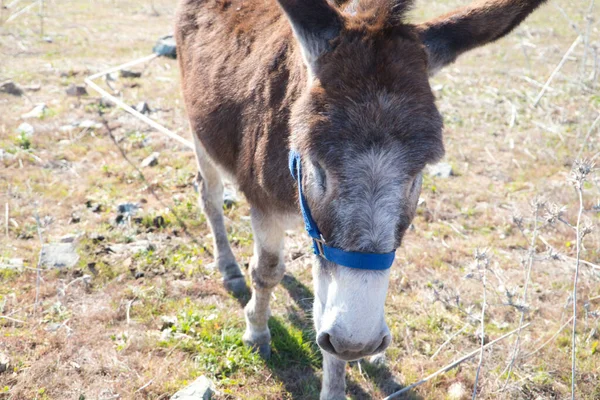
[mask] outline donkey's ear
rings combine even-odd
[[[338,12],[325,0],[278,0],[279,3],[290,21],[294,34],[301,46],[303,56],[309,68],[314,68],[316,60],[325,52],[329,49],[329,41],[338,36],[342,26],[342,18]]]
[[[508,34],[532,12],[547,0],[483,0],[476,3],[457,10],[417,26],[418,31],[428,53],[430,73],[434,73],[441,68],[453,62],[460,54],[474,48],[494,41]]]

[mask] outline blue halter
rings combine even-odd
[[[315,254],[327,260],[340,265],[351,268],[369,270],[382,270],[389,269],[393,263],[395,256],[395,251],[381,254],[377,253],[370,253],[352,252],[332,247],[327,245],[312,216],[307,202],[302,189],[302,166],[300,154],[292,149],[289,154],[289,168],[293,178],[297,181],[299,202],[306,229],[313,242],[313,249]]]

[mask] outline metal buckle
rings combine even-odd
[[[326,244],[325,240],[321,234],[319,239],[313,238],[313,240],[316,245],[317,251],[317,255],[321,256],[321,257],[325,258],[323,246],[324,245]]]

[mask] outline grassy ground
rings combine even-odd
[[[311,325],[311,261],[304,232],[289,233],[286,255],[288,271],[272,300],[273,358],[266,363],[241,345],[244,322],[241,301],[227,295],[211,265],[212,241],[204,217],[199,214],[192,183],[195,172],[193,154],[124,113],[106,105],[93,92],[80,98],[66,96],[65,89],[88,75],[150,53],[155,39],[171,31],[174,7],[171,1],[47,1],[42,35],[37,9],[0,26],[0,81],[11,79],[28,90],[20,97],[0,93],[0,207],[9,209],[8,234],[3,215],[0,242],[0,352],[10,357],[10,370],[0,374],[0,399],[165,399],[199,375],[213,378],[222,399],[315,399],[319,393],[321,361]],[[588,158],[600,151],[597,131],[583,141],[600,108],[597,76],[592,75],[599,36],[599,11],[592,13],[588,46],[578,45],[536,108],[531,105],[541,86],[577,35],[567,17],[585,34],[587,3],[560,0],[538,12],[508,38],[467,55],[432,80],[445,121],[446,161],[453,165],[454,175],[447,179],[426,177],[418,215],[393,268],[386,315],[394,340],[382,366],[363,361],[348,367],[348,395],[354,399],[378,398],[422,378],[479,346],[479,317],[483,303],[482,266],[487,263],[485,338],[490,341],[518,327],[520,319],[532,323],[519,335],[519,351],[510,374],[507,370],[518,336],[504,340],[485,353],[479,385],[481,399],[561,399],[569,396],[571,380],[571,342],[569,322],[576,235],[566,224],[548,217],[552,203],[566,207],[561,218],[575,224],[579,202],[569,178],[576,153]],[[142,67],[140,79],[120,78],[110,84],[129,105],[147,100],[154,118],[184,136],[189,135],[179,92],[176,61],[160,59]],[[583,264],[578,292],[577,399],[600,399],[599,311],[600,307],[600,270]],[[415,389],[407,398],[454,399],[470,397],[477,366],[475,358]],[[43,243],[55,242],[68,233],[77,235],[78,266],[69,269],[41,271],[38,286],[35,269],[40,249],[39,226]],[[240,262],[246,266],[253,246],[247,204],[242,200],[226,210],[231,241]],[[597,173],[584,186],[584,219],[597,227],[599,190]],[[446,0],[434,5],[421,2],[413,14],[418,21],[451,9],[467,1]],[[600,265],[600,236],[597,229],[585,237],[581,258]],[[48,107],[42,117],[25,120],[36,130],[31,137],[17,133],[22,117],[40,102]],[[116,223],[118,203],[137,202],[142,208],[129,222]],[[139,168],[140,162],[154,151],[161,152],[157,167]],[[538,196],[547,200],[534,219],[531,205]],[[97,122],[96,128],[73,127],[85,119]],[[8,268],[14,258],[24,260],[23,269]],[[2,21],[27,1],[1,13]],[[153,243],[140,250],[134,244],[142,239]],[[487,249],[477,268],[474,253]],[[528,282],[527,298],[523,300],[524,283]],[[162,316],[177,317],[167,323]],[[525,276],[531,262],[530,280]]]

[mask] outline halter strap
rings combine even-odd
[[[297,181],[299,203],[306,230],[313,241],[313,250],[315,254],[327,260],[340,265],[351,268],[369,270],[382,270],[389,269],[393,263],[395,256],[395,250],[388,253],[372,253],[352,252],[329,246],[319,230],[316,223],[313,218],[302,189],[302,165],[300,153],[292,149],[289,154],[289,167],[292,177]]]

